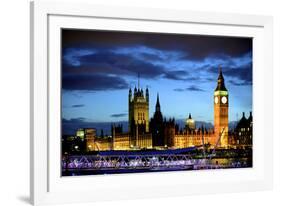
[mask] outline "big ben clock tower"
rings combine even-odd
[[[219,70],[219,74],[217,82],[217,86],[214,92],[214,128],[215,134],[214,141],[212,141],[212,144],[216,144],[217,140],[221,136],[220,142],[219,142],[218,146],[221,147],[227,147],[228,145],[228,109],[229,105],[228,92],[225,86],[224,82],[224,78],[220,67]]]

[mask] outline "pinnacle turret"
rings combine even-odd
[[[215,90],[216,91],[227,91],[227,90],[224,83],[224,79],[221,67],[219,65],[219,74],[217,82],[217,86]]]
[[[159,94],[157,92],[157,98],[156,107],[156,111],[160,111],[161,110],[160,107]]]

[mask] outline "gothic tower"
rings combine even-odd
[[[149,132],[149,92],[147,87],[146,90],[145,95],[142,89],[140,87],[138,82],[138,88],[135,87],[133,94],[131,88],[129,91],[129,119],[129,132],[131,133],[145,133]],[[138,128],[138,131],[136,132],[136,128]]]
[[[155,110],[153,117],[151,120],[150,125],[150,130],[152,134],[152,142],[154,147],[157,146],[164,146],[164,129],[163,116],[161,110],[159,98],[159,94],[157,94],[157,99],[156,103]]]
[[[187,120],[186,118],[186,123],[185,127],[190,133],[190,131],[194,131],[195,129],[195,122],[193,118],[192,120],[191,113],[189,113],[189,116]]]
[[[221,68],[219,68],[219,74],[217,82],[217,86],[214,92],[214,126],[215,136],[211,144],[215,145],[220,135],[221,137],[220,141],[218,145],[218,146],[223,147],[227,147],[228,145],[228,113],[229,101],[228,92],[226,88],[224,83],[224,79]]]

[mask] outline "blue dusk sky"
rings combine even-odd
[[[210,36],[171,34],[97,31],[83,30],[62,30],[62,112],[63,122],[73,123],[110,122],[128,121],[128,90],[138,85],[138,73],[140,77],[140,86],[144,91],[147,86],[150,94],[150,119],[155,111],[156,98],[159,93],[162,114],[167,118],[184,119],[190,112],[195,120],[213,123],[213,94],[216,87],[219,67],[221,66],[225,81],[225,85],[229,92],[229,121],[236,121],[242,112],[248,112],[252,110],[252,38]]]

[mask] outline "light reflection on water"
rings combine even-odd
[[[193,169],[213,169],[230,168],[239,168],[252,167],[252,160],[249,158],[214,158],[212,159],[200,159],[197,164],[195,164]]]

